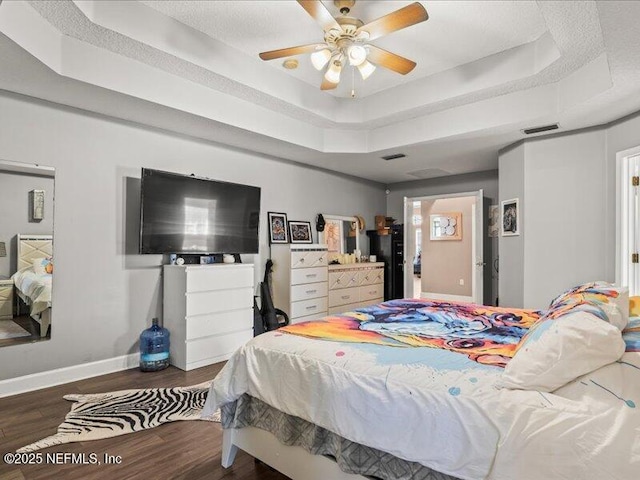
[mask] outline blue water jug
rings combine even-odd
[[[158,371],[169,367],[170,335],[168,330],[160,326],[157,318],[153,318],[151,327],[143,331],[140,336],[140,371]]]

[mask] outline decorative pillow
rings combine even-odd
[[[629,319],[629,299],[627,287],[618,287],[609,283],[600,281],[585,284],[575,287],[563,293],[554,299],[545,315],[554,319],[575,309],[576,305],[584,306],[583,310],[588,311],[622,330],[626,327]]]
[[[580,376],[618,360],[624,354],[625,344],[619,329],[587,311],[577,310],[554,319],[545,316],[535,324],[522,339],[514,356],[507,364],[498,385],[505,388],[552,392]]]
[[[53,258],[38,258],[33,260],[33,268],[36,274],[40,275],[49,274],[53,273]]]
[[[629,315],[632,317],[636,317],[640,316],[640,296],[633,296],[629,298]]]

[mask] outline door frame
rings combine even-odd
[[[476,202],[472,209],[472,246],[472,288],[471,301],[483,305],[484,285],[483,281],[484,275],[484,265],[483,227],[484,223],[483,214],[483,201],[484,193],[483,188],[479,190],[455,193],[409,197],[404,196],[404,236],[403,245],[405,254],[404,259],[404,289],[406,297],[410,288],[412,292],[412,296],[416,296],[413,290],[413,257],[415,253],[413,248],[409,248],[408,240],[414,241],[414,235],[409,235],[412,228],[413,203],[419,201],[445,199],[464,197],[476,197]],[[440,299],[447,300],[469,301],[469,297],[459,297],[455,295],[439,294]],[[409,266],[407,262],[408,252],[414,252]],[[421,224],[425,226],[425,218]]]

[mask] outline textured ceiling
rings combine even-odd
[[[523,137],[520,128],[559,121],[563,131],[604,123],[640,109],[640,2],[545,1],[541,2],[423,2],[430,14],[429,21],[380,40],[379,45],[407,56],[414,50],[419,67],[412,78],[393,75],[391,84],[381,74],[365,98],[337,98],[318,90],[316,78],[303,78],[256,58],[257,51],[304,43],[319,32],[317,25],[295,2],[134,2],[103,2],[119,9],[111,19],[96,14],[91,3],[64,1],[29,2],[27,8],[64,37],[48,44],[63,48],[48,60],[36,47],[38,30],[46,30],[13,2],[0,3],[0,89],[15,92],[176,132],[383,183],[390,183],[497,168],[497,150]],[[410,2],[359,2],[357,15],[368,21]],[[206,104],[208,91],[228,100],[226,109],[188,109],[172,100],[177,96]],[[146,84],[155,97],[134,89],[141,66],[148,67]],[[381,161],[381,155],[403,151],[408,157],[390,162]],[[113,66],[117,75],[99,74],[102,60]],[[161,90],[170,79],[181,90]],[[153,31],[152,20],[159,20],[162,29]],[[149,35],[159,32],[160,43]]]

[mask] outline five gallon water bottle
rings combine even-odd
[[[140,336],[140,371],[158,371],[168,367],[169,363],[170,335],[168,330],[158,325],[158,318],[153,318],[151,327],[143,331]]]

